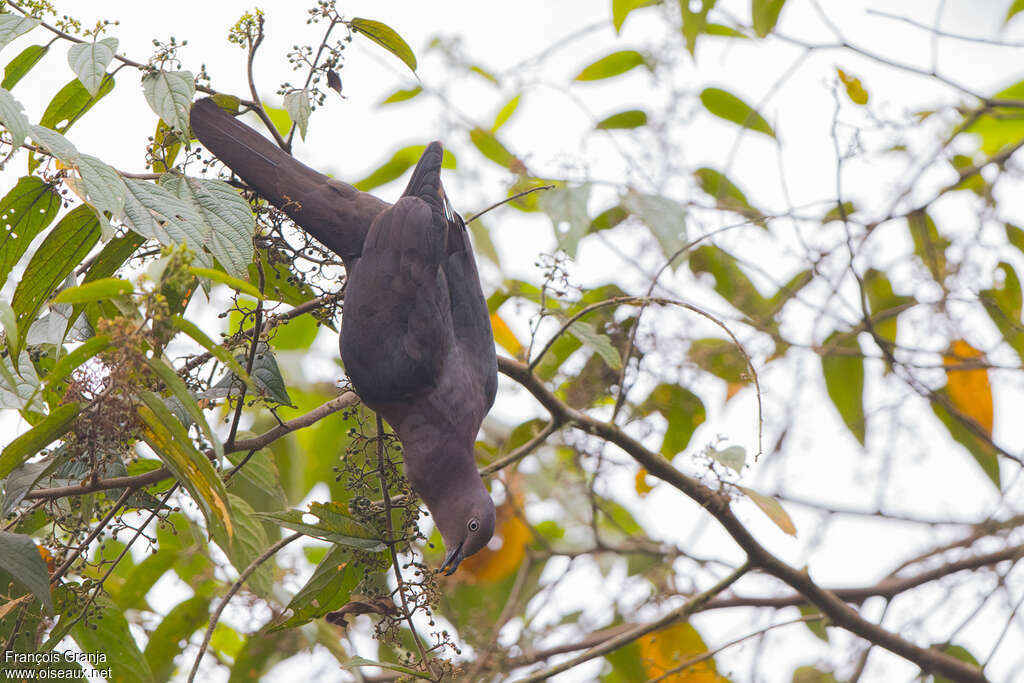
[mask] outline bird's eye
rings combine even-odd
[[[468,530],[472,533],[474,533],[478,531],[480,527],[479,521],[475,518],[469,520],[467,526]]]

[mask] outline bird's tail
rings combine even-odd
[[[238,176],[268,201],[285,212],[302,228],[344,258],[350,258],[359,255],[367,230],[374,217],[387,207],[386,203],[345,183],[332,179],[303,164],[265,137],[224,110],[208,97],[194,103],[191,110],[191,126],[199,141]]]
[[[464,229],[464,224],[461,218],[453,209],[446,195],[441,179],[441,172],[444,149],[440,141],[432,141],[425,149],[412,174],[403,196],[414,196],[423,200],[431,207],[435,221],[443,221],[448,231],[460,231]],[[452,243],[451,234],[448,243]]]

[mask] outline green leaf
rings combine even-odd
[[[409,100],[419,95],[422,91],[422,86],[417,86],[410,89],[401,89],[397,90],[388,96],[379,103],[378,106],[389,104],[397,103]]]
[[[1007,262],[1000,262],[995,271],[1002,276],[1002,282],[997,278],[992,288],[983,290],[979,293],[979,299],[1005,340],[1015,351],[1020,359],[1024,360],[1024,326],[1021,321],[1022,305],[1024,298],[1020,281],[1011,264]]]
[[[414,72],[417,68],[417,60],[412,50],[402,37],[383,22],[362,18],[353,18],[349,23],[350,28],[362,34],[396,56]]]
[[[812,666],[800,666],[793,671],[792,683],[839,683],[833,673],[820,670]]]
[[[108,165],[92,155],[80,154],[76,165],[82,180],[81,186],[71,186],[84,201],[95,209],[100,220],[105,222],[104,212],[109,212],[112,218],[117,218],[123,213],[128,192],[124,183],[118,173]]]
[[[213,533],[218,525],[223,525],[229,538],[234,535],[234,522],[227,493],[219,476],[206,456],[195,448],[185,428],[165,405],[161,399],[151,392],[141,392],[140,397],[145,405],[139,406],[138,413],[146,427],[141,434],[143,438],[199,505],[206,519],[208,529]]]
[[[47,236],[33,256],[14,292],[11,304],[16,315],[22,341],[31,323],[48,297],[82,261],[99,239],[100,233],[99,221],[88,206],[83,205],[75,208],[66,215]]]
[[[415,145],[402,148],[393,153],[392,157],[369,175],[353,184],[358,189],[365,192],[401,177],[407,170],[415,165],[426,149],[426,145]],[[449,150],[445,149],[442,158],[442,169],[454,169],[456,165],[456,160],[454,156]]]
[[[67,303],[73,304],[90,302],[102,299],[107,299],[133,292],[133,286],[130,282],[117,278],[102,278],[74,287],[62,290],[53,300],[54,304]]]
[[[585,67],[574,79],[578,81],[589,81],[605,79],[622,74],[647,63],[647,59],[640,53],[634,50],[624,50],[609,54]]]
[[[684,245],[687,231],[686,216],[686,208],[681,204],[669,198],[656,195],[641,194],[631,191],[623,199],[622,206],[630,213],[638,217],[648,228],[657,241],[666,260],[675,256]]]
[[[750,204],[743,192],[722,173],[712,168],[704,167],[695,170],[694,175],[703,191],[714,199],[719,208],[735,211],[745,214],[757,213]]]
[[[172,366],[161,358],[145,358],[146,364],[163,382],[182,406],[193,423],[199,426],[201,430],[213,447],[216,458],[224,457],[223,448],[219,438],[209,425],[192,394]]]
[[[638,407],[638,411],[644,415],[654,412],[660,413],[668,423],[659,452],[670,460],[687,448],[694,432],[706,419],[706,411],[703,403],[697,395],[678,384],[662,383],[655,387],[645,401]]]
[[[245,382],[251,392],[255,394],[260,393],[253,380],[242,365],[223,347],[216,344],[192,322],[185,319],[178,315],[174,315],[168,319],[172,326],[184,333],[198,343],[228,368],[235,377],[240,378]]]
[[[830,641],[826,626],[826,622],[823,618],[822,620],[810,621],[805,622],[807,627],[814,636],[827,643]],[[806,604],[798,606],[799,611],[802,616],[822,615],[820,611],[815,605]]]
[[[742,446],[734,445],[721,450],[709,446],[705,451],[706,455],[714,460],[738,473],[741,473],[746,461],[746,451]]]
[[[270,449],[262,449],[252,454],[247,460],[242,468],[237,470],[227,484],[228,491],[246,499],[257,511],[273,512],[286,508],[287,500],[281,482],[281,476]],[[248,456],[248,452],[235,452],[226,455],[232,465],[237,466]]]
[[[263,297],[257,288],[248,282],[239,279],[217,270],[209,268],[190,267],[186,270],[194,275],[207,278],[213,281],[227,286],[237,291],[251,296],[262,301]]]
[[[659,0],[612,0],[612,19],[613,25],[617,34],[621,32],[622,27],[631,12],[637,9],[654,5],[659,4]]]
[[[236,278],[245,279],[248,267],[253,261],[253,238],[255,234],[255,220],[248,204],[230,184],[216,179],[200,179],[171,174],[166,174],[160,178],[160,185],[189,205],[203,224],[204,244],[229,274]]]
[[[131,229],[147,238],[154,239],[166,246],[177,246],[186,245],[196,252],[197,260],[203,265],[209,265],[209,259],[203,257],[202,247],[209,241],[210,229],[188,203],[181,200],[164,187],[151,182],[130,178],[124,180],[127,192],[124,210],[125,218]]]
[[[103,77],[99,89],[95,95],[89,93],[77,78],[70,81],[54,96],[48,105],[40,121],[39,125],[63,134],[97,102],[114,88],[115,82],[112,75],[108,74]]]
[[[844,422],[863,447],[866,441],[866,418],[863,399],[865,375],[864,360],[855,334],[834,332],[823,343],[821,359],[822,369],[828,394]]]
[[[700,9],[691,9],[691,2],[679,2],[682,22],[681,31],[685,40],[687,48],[693,58],[695,55],[698,37],[707,32],[708,27],[707,16],[716,3],[716,0],[701,0]]]
[[[636,109],[632,109],[613,114],[603,119],[596,124],[595,128],[600,130],[621,129],[632,129],[646,125],[648,120],[646,112]]]
[[[260,342],[254,360],[251,371],[252,381],[256,388],[255,394],[285,405],[291,405],[291,400],[286,388],[283,378],[270,347],[264,342]],[[233,369],[208,390],[200,395],[205,398],[221,398],[231,395],[238,395],[238,389],[236,382],[237,374]],[[236,358],[236,365],[247,361],[247,357],[240,356]]]
[[[7,129],[11,136],[11,142],[12,148],[8,157],[14,154],[23,143],[30,132],[30,124],[23,111],[23,106],[5,89],[0,89],[0,123]]]
[[[691,342],[688,353],[689,360],[703,370],[729,383],[736,384],[750,382],[749,371],[745,358],[733,342],[725,339],[709,337],[695,340]]]
[[[998,458],[998,453],[991,443],[978,437],[958,418],[947,411],[945,407],[935,400],[931,400],[931,405],[934,413],[944,425],[952,437],[966,449],[982,469],[985,474],[992,482],[997,490],[1001,490],[1001,481]],[[936,393],[946,398],[948,402],[954,405],[945,386]]]
[[[737,488],[747,495],[769,518],[769,519],[785,533],[791,536],[796,536],[796,529],[790,517],[778,500],[770,496],[764,495],[750,488],[737,485]]]
[[[752,0],[751,5],[751,10],[754,30],[757,36],[762,38],[768,35],[773,30],[777,23],[781,11],[785,3],[785,0]]]
[[[22,257],[30,244],[41,231],[46,228],[58,213],[61,203],[60,197],[52,187],[36,176],[26,176],[19,179],[17,183],[0,201],[0,220],[10,229],[0,230],[0,283],[5,282],[12,269]]]
[[[569,326],[568,331],[587,346],[593,349],[612,370],[622,370],[622,361],[619,352],[613,345],[610,338],[606,335],[599,333],[593,326],[578,319]]]
[[[949,655],[960,661],[977,666],[981,666],[978,660],[972,653],[962,646],[947,642],[945,643],[934,643],[929,647],[937,649],[945,654]],[[940,675],[934,675],[934,683],[952,683],[954,682],[950,679]]]
[[[5,517],[21,503],[28,492],[34,489],[39,482],[53,473],[55,469],[64,464],[71,455],[70,449],[60,449],[57,454],[36,462],[26,463],[12,471],[4,480],[4,486],[5,492],[0,510],[0,517]]]
[[[309,120],[311,113],[311,109],[308,90],[296,90],[284,95],[284,109],[288,112],[289,116],[298,128],[302,139],[305,140]]]
[[[270,544],[263,526],[255,516],[255,512],[249,503],[238,496],[228,493],[235,524],[235,533],[229,540],[220,527],[214,528],[214,537],[217,543],[226,554],[234,567],[241,573],[266,550]],[[255,594],[268,599],[273,595],[273,561],[269,559],[257,568],[247,579],[247,585]]]
[[[474,128],[469,133],[471,141],[484,157],[490,160],[505,169],[510,169],[513,163],[517,161],[516,157],[490,132],[479,128]]]
[[[104,666],[112,669],[111,681],[118,683],[155,683],[155,679],[145,658],[139,649],[131,632],[128,621],[121,610],[103,593],[98,593],[95,598],[94,607],[86,618],[78,621],[71,629],[71,635],[84,653],[103,656]]]
[[[67,403],[56,407],[46,418],[31,429],[13,440],[5,447],[0,455],[0,480],[28,459],[70,430],[79,411],[79,403]]]
[[[89,94],[93,96],[97,95],[109,64],[115,55],[119,42],[117,38],[109,37],[92,43],[83,43],[73,44],[69,49],[67,57],[69,65]]]
[[[727,302],[738,310],[749,316],[753,320],[767,322],[774,308],[773,304],[760,293],[731,255],[715,246],[707,245],[695,249],[691,254],[688,262],[693,274],[707,272],[714,276],[715,280],[714,290]]]
[[[297,510],[288,510],[276,513],[254,513],[255,517],[268,521],[288,529],[343,546],[371,552],[376,552],[386,549],[386,545],[378,538],[375,531],[343,513],[337,503],[325,504],[312,503],[308,513]],[[313,524],[304,522],[303,518],[305,514],[311,514],[319,518],[320,522]]]
[[[204,595],[195,595],[174,606],[160,621],[150,634],[144,653],[144,657],[156,681],[170,681],[175,668],[175,658],[182,653],[185,644],[196,631],[208,622],[210,598]]]
[[[744,128],[761,133],[774,138],[775,134],[772,128],[760,114],[740,98],[727,91],[717,88],[707,88],[700,93],[701,102],[710,113],[718,117],[736,124]]]
[[[42,45],[31,45],[27,47],[6,65],[4,71],[4,77],[0,86],[7,90],[11,90],[47,53],[50,47]]]
[[[0,14],[0,50],[16,38],[36,27],[40,23],[40,19],[29,17],[20,16],[13,13]]]
[[[862,277],[872,316],[872,324],[875,332],[884,339],[892,343],[896,342],[898,331],[898,315],[917,302],[914,297],[897,295],[893,291],[892,285],[885,273],[876,269],[872,268],[866,271]]]
[[[0,354],[0,407],[20,410],[27,410],[44,415],[47,410],[39,392],[40,383],[35,371],[35,367],[27,351],[23,349],[18,357],[17,368],[14,364],[10,353]]]
[[[517,94],[504,105],[498,113],[490,131],[495,132],[504,125],[515,112],[519,104],[521,95]]]
[[[1008,9],[1003,22],[1004,26],[1019,13],[1024,10],[1024,0],[1014,0]]]
[[[190,71],[155,71],[145,75],[142,80],[142,84],[146,100],[153,111],[172,128],[185,134],[189,129],[189,114],[192,101],[195,94],[195,78]]]
[[[292,123],[291,118],[285,110],[265,105],[263,106],[275,128],[282,137],[286,137],[291,129]]]
[[[49,586],[49,575],[47,567],[31,537],[0,530],[0,568],[35,595],[44,606],[48,614],[54,614],[54,608]]]
[[[576,186],[562,186],[543,193],[538,202],[541,210],[545,212],[551,220],[559,247],[571,256],[575,257],[579,241],[585,236],[590,225],[590,218],[586,208],[591,187],[588,183]]]
[[[732,27],[720,24],[711,23],[707,23],[705,31],[707,35],[713,36],[744,39],[748,39],[748,36],[742,32]]]
[[[489,82],[495,86],[500,86],[498,79],[490,72],[477,65],[470,65],[468,68],[469,72],[475,74]]]
[[[936,226],[930,215],[923,211],[917,211],[907,215],[907,225],[914,243],[914,251],[931,273],[936,282],[942,285],[948,272],[945,251],[950,246],[951,242],[939,234]]]
[[[425,680],[433,680],[430,675],[420,671],[392,663],[375,661],[359,656],[354,656],[347,661],[342,663],[342,666],[346,668],[353,668],[365,666],[371,666],[384,668]]]
[[[271,628],[270,631],[292,628],[309,622],[341,607],[349,601],[352,591],[362,578],[362,573],[356,564],[350,562],[350,552],[340,546],[332,546],[317,566],[312,576],[302,588],[296,593],[287,606],[293,612],[289,618]]]
[[[49,128],[37,124],[30,127],[32,139],[52,156],[66,164],[72,165],[76,163],[79,157],[79,153],[75,146],[61,134]]]

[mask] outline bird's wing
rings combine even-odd
[[[362,255],[350,274],[346,292],[341,349],[346,371],[362,398],[369,403],[398,401],[436,386],[452,341],[451,303],[443,266],[445,235],[433,219],[431,207],[420,198],[406,196],[375,219],[366,240]]]
[[[386,202],[345,183],[333,179],[306,166],[263,136],[222,109],[211,98],[204,98],[193,104],[191,112],[191,127],[202,144],[263,197],[285,212],[301,227],[349,263],[360,254],[365,237],[374,218],[389,206]]]
[[[454,338],[471,364],[473,373],[483,388],[486,403],[481,414],[481,419],[494,403],[497,386],[497,367],[493,335],[488,308],[482,291],[479,277],[467,230],[461,218],[456,213],[455,224],[450,226],[447,249],[449,254],[445,264],[445,272],[449,290]]]
[[[416,196],[431,206],[433,227],[444,232],[444,249],[448,257],[444,261],[444,269],[448,285],[454,340],[462,349],[462,355],[471,365],[472,374],[484,391],[486,405],[482,406],[481,419],[494,402],[497,383],[497,366],[489,312],[483,295],[467,228],[462,218],[452,208],[445,193],[440,176],[443,157],[443,146],[435,141],[428,145],[415,168],[403,196]]]

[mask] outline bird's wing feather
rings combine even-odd
[[[481,288],[480,281],[467,231],[461,218],[456,217],[456,225],[449,230],[448,245],[449,256],[446,261],[445,268],[451,306],[454,338],[471,364],[473,373],[484,388],[485,405],[481,417],[493,406],[497,387],[497,364],[489,311]]]
[[[444,238],[432,218],[431,208],[417,197],[404,197],[375,220],[365,242],[362,256],[350,274],[345,297],[345,313],[341,349],[346,371],[363,399],[371,403],[397,401],[436,385],[452,342],[451,303],[444,268]]]
[[[211,98],[204,98],[194,104],[191,111],[191,126],[200,142],[263,197],[285,212],[301,227],[348,262],[358,257],[367,232],[374,218],[388,206],[386,202],[318,172],[300,162],[266,138],[222,109]]]

